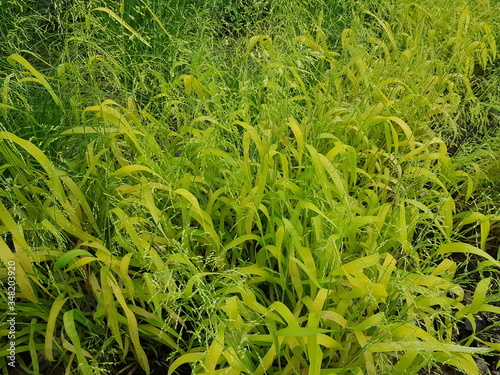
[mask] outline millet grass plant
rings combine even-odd
[[[38,2],[39,12],[27,14],[28,0],[10,0],[0,10],[0,260],[0,279],[7,281],[7,264],[16,264],[16,368],[10,372],[8,329],[0,327],[0,368],[2,373],[55,374],[360,374],[438,374],[451,370],[472,375],[494,373],[500,365],[500,273],[499,106],[498,67],[499,5],[493,1],[442,0],[402,1],[198,1],[107,0]],[[5,287],[1,292],[0,307],[7,312],[9,299]]]

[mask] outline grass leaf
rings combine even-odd
[[[121,25],[126,29],[133,35],[136,37],[143,43],[147,46],[151,48],[151,45],[136,31],[127,23],[120,17],[115,13],[109,9],[104,7],[98,7],[94,9],[91,11],[96,11],[96,10],[105,12],[118,22]]]

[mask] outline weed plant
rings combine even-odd
[[[498,63],[499,5],[489,1],[446,0],[341,2],[336,0],[231,2],[108,0],[37,2],[44,10],[28,15],[28,0],[9,0],[0,11],[1,46],[0,159],[0,279],[6,280],[9,261],[16,263],[16,358],[19,371],[31,374],[293,374],[435,374],[449,367],[473,375],[486,365],[493,374],[500,365],[500,289],[499,98]],[[7,375],[8,329],[1,328],[0,368]],[[0,304],[7,312],[9,299],[4,289]]]

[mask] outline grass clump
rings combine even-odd
[[[488,2],[363,2],[255,2],[250,8],[240,1],[222,3],[125,1],[87,2],[67,1],[64,14],[56,7],[32,22],[35,28],[53,22],[49,34],[60,41],[51,45],[31,31],[22,45],[10,44],[3,53],[0,148],[1,278],[7,278],[9,261],[16,263],[18,327],[16,361],[26,373],[79,373],[376,374],[418,374],[445,371],[447,365],[468,374],[479,374],[480,366],[498,367],[499,235],[497,89],[498,6]],[[3,19],[22,15],[12,7],[1,10]],[[0,353],[8,353],[8,343],[3,341]],[[3,354],[0,367],[8,368]]]

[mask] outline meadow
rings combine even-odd
[[[78,374],[261,375],[500,374],[500,58],[500,3],[496,0],[348,0],[2,0],[0,18],[0,311],[15,311],[15,368],[11,366],[9,330],[3,319],[0,328],[0,373],[5,374]],[[15,299],[7,290],[15,267]]]

